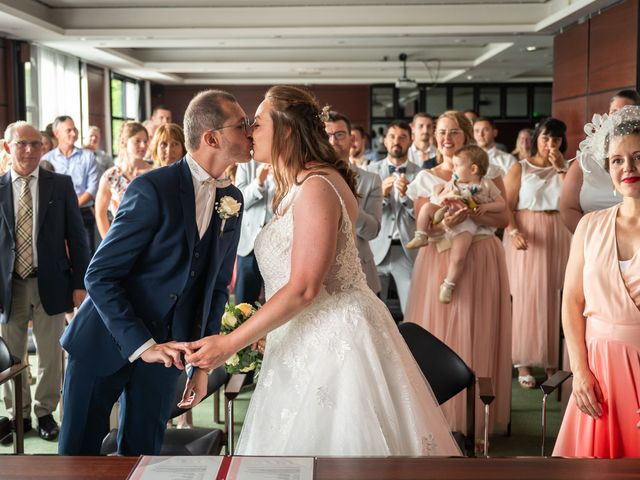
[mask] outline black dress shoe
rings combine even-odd
[[[58,436],[59,432],[59,427],[57,423],[51,414],[38,417],[38,433],[41,438],[45,440],[51,441],[55,440]]]
[[[15,430],[15,421],[11,419],[11,433],[6,436],[0,440],[0,444],[5,445],[9,445],[13,443],[13,433]],[[33,429],[32,422],[30,418],[24,418],[23,421],[23,430],[25,434]]]

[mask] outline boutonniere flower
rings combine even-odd
[[[216,210],[218,214],[222,221],[219,236],[222,236],[224,230],[225,224],[227,219],[239,216],[240,209],[242,204],[230,196],[223,196],[217,205]]]

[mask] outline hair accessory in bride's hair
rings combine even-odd
[[[586,137],[580,144],[576,155],[579,160],[584,173],[592,173],[586,166],[586,162],[592,162],[604,169],[606,160],[608,153],[609,139],[613,136],[621,136],[630,134],[636,132],[640,133],[640,106],[627,105],[611,115],[605,114],[594,114],[592,121],[584,126]]]
[[[328,122],[330,117],[331,106],[329,105],[325,105],[321,110],[319,114],[318,115],[319,120],[324,123],[324,122]]]

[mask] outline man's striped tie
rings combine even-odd
[[[27,278],[33,271],[33,240],[32,236],[33,228],[33,205],[31,191],[29,187],[29,183],[32,177],[20,177],[19,179],[22,183],[21,193],[19,198],[18,207],[16,229],[16,256],[15,271],[18,276],[23,279]]]

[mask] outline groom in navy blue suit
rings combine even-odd
[[[187,155],[179,162],[138,177],[130,184],[107,235],[90,263],[85,279],[88,295],[60,342],[69,355],[63,391],[64,412],[58,452],[67,455],[98,455],[113,404],[121,397],[118,443],[118,453],[125,455],[158,454],[171,408],[176,396],[176,381],[183,367],[181,342],[217,333],[228,293],[240,232],[243,199],[239,190],[222,178],[228,165],[249,160],[250,140],[245,113],[232,95],[217,89],[199,93],[190,103],[185,113],[184,122]],[[183,399],[198,402],[206,392],[207,373],[196,368],[185,389]]]

